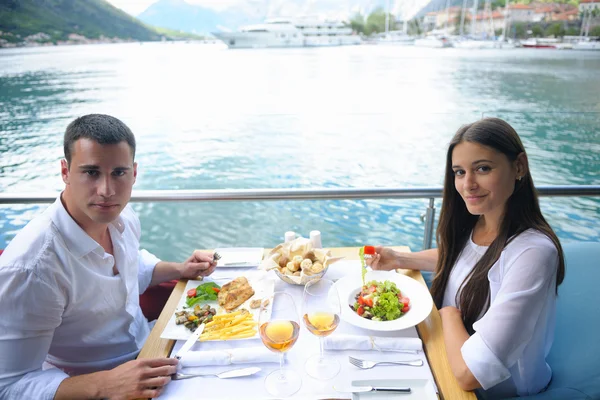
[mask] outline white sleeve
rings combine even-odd
[[[553,246],[539,246],[526,249],[512,260],[508,260],[497,295],[485,315],[472,326],[476,332],[464,343],[461,349],[463,358],[467,366],[481,385],[486,390],[511,377],[509,370],[520,357],[532,337],[537,323],[546,302],[549,291],[554,291],[558,260],[557,249]]]
[[[0,295],[3,315],[0,319],[0,399],[53,399],[59,385],[68,375],[56,368],[42,371],[42,365],[48,353],[56,327],[60,325],[64,308],[61,299],[60,293],[37,277],[34,272],[28,269],[4,266],[0,268]]]
[[[138,249],[138,286],[140,294],[144,293],[150,284],[152,279],[154,268],[161,260],[146,250],[144,249]],[[133,231],[138,243],[139,243],[141,236],[141,224],[137,215],[133,210],[129,204],[125,210],[124,217],[130,220]]]
[[[161,260],[146,250],[143,249],[139,251],[138,262],[138,274],[139,292],[140,294],[144,293],[149,286],[151,282],[154,269],[157,263],[161,261]]]

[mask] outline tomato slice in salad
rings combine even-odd
[[[187,291],[187,297],[191,297],[190,298],[196,297],[197,293],[197,292],[196,288],[193,288]]]

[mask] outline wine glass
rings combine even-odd
[[[300,329],[298,316],[294,300],[290,294],[283,292],[275,292],[271,300],[272,304],[272,313],[270,317],[266,311],[267,303],[263,302],[260,309],[259,320],[259,331],[263,344],[270,350],[274,352],[280,353],[280,368],[267,376],[265,380],[265,387],[270,394],[276,397],[285,397],[290,396],[298,391],[302,384],[301,376],[296,372],[288,368],[284,368],[284,353],[291,349],[298,339]]]
[[[303,298],[303,321],[308,330],[313,334],[319,337],[320,345],[320,353],[309,358],[305,365],[305,370],[311,377],[322,380],[330,379],[336,376],[340,370],[340,365],[338,361],[324,356],[324,338],[334,332],[340,321],[341,308],[340,303],[339,296],[333,282],[326,279],[309,281],[305,286]]]

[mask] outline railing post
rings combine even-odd
[[[433,233],[434,228],[435,212],[435,203],[434,205],[435,199],[430,197],[429,201],[429,205],[427,209],[424,217],[425,221],[425,227],[423,245],[423,250],[431,249],[432,245]]]

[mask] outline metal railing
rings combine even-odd
[[[322,200],[374,199],[429,199],[429,205],[422,216],[425,226],[423,249],[431,248],[433,237],[435,214],[435,198],[442,198],[442,187],[424,187],[422,188],[385,188],[287,189],[242,189],[230,190],[226,189],[218,190],[146,190],[134,191],[131,198],[131,202],[230,201]],[[538,186],[537,191],[540,196],[561,197],[600,197],[600,185],[570,185],[568,186]],[[0,205],[9,204],[28,204],[51,203],[57,198],[58,193],[0,193]]]

